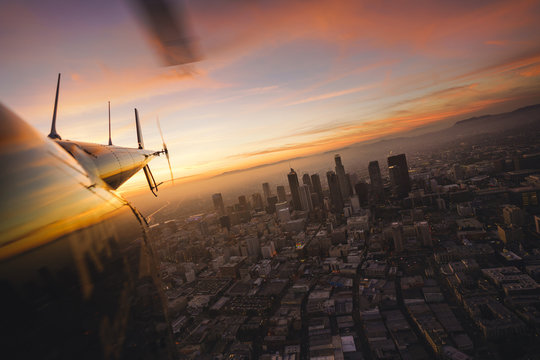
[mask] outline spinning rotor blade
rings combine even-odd
[[[163,152],[165,153],[168,163],[169,169],[170,171],[172,184],[174,184],[174,178],[170,161],[169,153],[165,142],[164,139],[160,125],[159,118],[156,118],[157,126],[162,140],[163,148]]]

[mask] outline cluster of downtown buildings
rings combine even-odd
[[[233,359],[500,359],[537,356],[540,321],[540,222],[538,200],[540,189],[540,156],[536,145],[523,143],[516,154],[516,146],[484,143],[416,154],[389,156],[383,175],[377,161],[370,162],[362,175],[347,173],[339,155],[335,156],[335,171],[329,171],[323,179],[317,173],[300,176],[292,169],[288,174],[288,186],[262,184],[262,194],[240,195],[234,204],[227,204],[219,192],[212,196],[212,209],[188,217],[168,219],[152,226],[161,263],[161,276],[169,304],[169,318],[180,358]]]
[[[368,168],[369,172],[370,184],[356,181],[357,176],[346,173],[339,153],[335,157],[335,171],[328,171],[325,176],[329,188],[324,192],[318,172],[312,175],[305,173],[302,177],[302,186],[297,174],[293,168],[287,175],[290,193],[287,197],[285,185],[276,186],[277,195],[273,196],[269,183],[262,183],[263,196],[259,193],[252,194],[250,206],[245,195],[240,195],[238,204],[225,208],[222,193],[217,193],[212,196],[214,208],[219,215],[228,217],[237,212],[254,210],[265,210],[270,213],[276,213],[280,220],[287,218],[292,211],[301,211],[310,212],[316,209],[321,209],[334,214],[344,213],[347,217],[369,203],[385,203],[384,186],[378,161],[371,161]],[[397,199],[407,197],[411,187],[407,162],[405,154],[388,157],[388,167],[391,187],[390,192],[392,197]],[[222,221],[229,221],[229,218]]]

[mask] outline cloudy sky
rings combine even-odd
[[[125,146],[136,146],[133,107],[139,108],[147,148],[160,149],[161,143],[154,119],[159,116],[170,152],[175,177],[204,176],[338,148],[355,142],[402,134],[406,131],[427,126],[438,126],[474,115],[500,112],[540,102],[540,1],[349,1],[303,0],[299,1],[195,0],[184,2],[195,43],[203,59],[191,65],[164,67],[152,45],[153,40],[129,5],[128,0],[98,1],[68,0],[34,1],[0,1],[0,100],[43,133],[48,134],[52,112],[57,72],[62,74],[57,130],[63,138],[107,143],[107,100],[112,103],[113,143]],[[152,166],[156,177],[168,178],[166,161],[153,160]],[[125,186],[131,190],[143,184],[143,177],[137,177]]]

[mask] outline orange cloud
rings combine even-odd
[[[376,85],[374,84],[367,85],[348,89],[317,95],[292,102],[286,105],[297,105],[315,101],[325,100],[328,99],[345,95],[347,95],[364,91],[374,87]]]
[[[519,71],[519,74],[524,77],[534,77],[540,75],[540,64],[535,64],[533,65],[524,67],[523,69]]]
[[[494,44],[497,40],[484,41],[486,37],[503,36],[512,30],[528,26],[538,29],[537,20],[538,2],[525,0],[509,2],[468,3],[402,2],[335,1],[315,0],[310,2],[300,1],[276,1],[264,7],[248,2],[238,2],[228,7],[223,6],[214,8],[193,5],[193,17],[197,24],[202,37],[209,37],[208,57],[224,55],[235,58],[250,52],[301,39],[314,39],[323,40],[336,44],[346,52],[349,44],[360,39],[365,40],[368,47],[392,47],[402,44],[405,51],[423,52],[427,54],[453,54],[446,45],[456,39],[465,42]]]

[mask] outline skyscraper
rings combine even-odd
[[[301,210],[301,206],[299,190],[299,183],[297,175],[295,171],[291,167],[291,172],[287,175],[290,189],[292,197],[293,207],[296,210]]]
[[[260,193],[255,193],[253,194],[252,195],[252,204],[254,209],[259,211],[264,209],[264,206],[262,197]]]
[[[367,204],[369,191],[367,190],[369,189],[368,184],[363,181],[356,183],[355,188],[356,194],[358,198],[359,202],[359,204],[363,206]]]
[[[286,194],[285,187],[281,185],[279,186],[277,186],[277,193],[279,202],[285,202],[286,200]]]
[[[371,184],[371,190],[374,198],[377,203],[384,199],[384,188],[382,178],[378,161],[371,161],[368,166],[368,170]]]
[[[310,176],[308,175],[310,174],[305,173],[302,178],[303,184],[308,185],[310,194],[313,192],[313,188]]]
[[[335,172],[337,176],[341,193],[343,199],[348,199],[351,195],[350,191],[350,187],[348,182],[344,167],[342,164],[341,158],[339,154],[336,154],[335,157]]]
[[[267,203],[268,203],[268,197],[269,199],[271,197],[271,193],[270,186],[268,182],[266,182],[262,184],[263,191],[264,197],[264,202]]]
[[[311,177],[311,181],[313,189],[313,192],[317,194],[319,198],[319,203],[323,204],[322,203],[323,199],[323,192],[321,183],[320,179],[319,174],[312,174]]]
[[[249,210],[249,208],[246,196],[245,195],[241,195],[238,197],[239,205],[239,210]]]
[[[213,205],[214,203],[214,208],[220,215],[224,215],[225,213],[224,203],[223,201],[222,194],[220,193],[216,193],[212,195]]]
[[[405,154],[400,154],[398,155],[390,156],[387,160],[391,183],[396,195],[400,198],[408,197],[407,196],[411,188],[408,167]]]
[[[337,213],[342,213],[344,205],[338,178],[335,172],[331,171],[327,171],[327,179],[330,192],[330,198],[332,205],[333,211]]]

